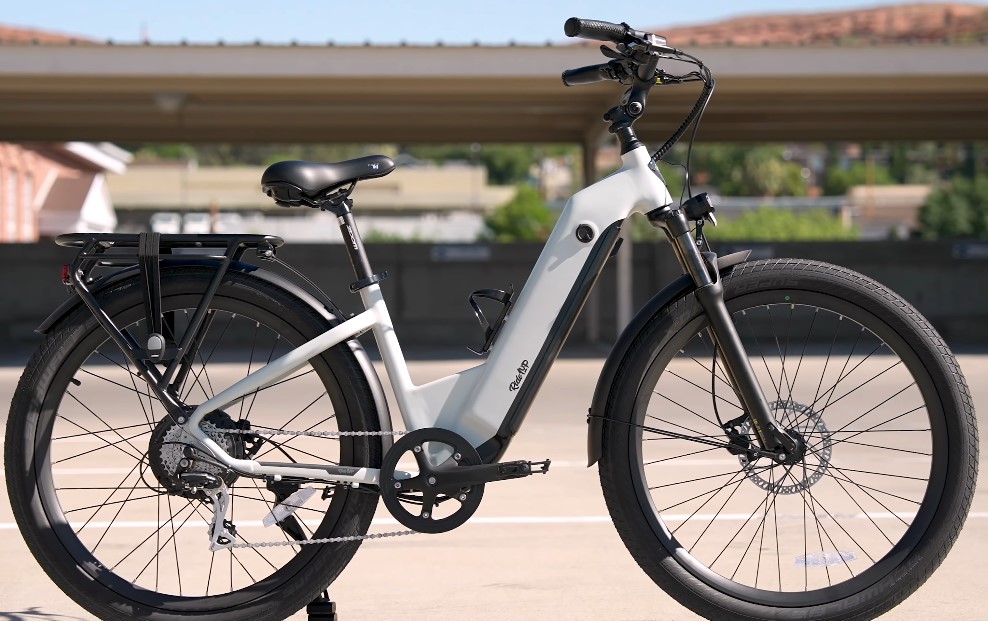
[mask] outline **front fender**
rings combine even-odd
[[[619,369],[637,335],[653,317],[665,307],[694,290],[695,286],[692,278],[688,275],[684,274],[665,287],[648,301],[639,311],[623,331],[608,355],[597,382],[588,417],[588,467],[594,465],[600,458],[602,451],[602,439],[606,406]],[[716,258],[721,277],[731,270],[734,266],[747,260],[751,250],[747,250]]]
[[[289,292],[307,304],[328,321],[334,324],[344,321],[346,317],[340,309],[329,299],[309,292],[288,279],[252,264],[241,262],[231,262],[228,270],[249,273],[253,276]],[[386,396],[378,374],[361,344],[354,338],[345,342],[354,355],[370,386],[379,418],[381,431],[392,431],[392,424]],[[45,335],[64,316],[84,303],[78,296],[73,295],[63,302],[35,331]],[[134,276],[140,270],[137,265],[122,270],[99,280],[91,292],[95,294],[121,281]],[[209,259],[184,258],[180,259],[162,259],[161,267],[194,266],[218,267],[219,262]],[[385,454],[393,443],[393,437],[389,435],[381,436]]]

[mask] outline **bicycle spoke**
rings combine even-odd
[[[54,437],[51,439],[53,442],[66,440],[89,436],[97,435],[102,433],[106,433],[106,431],[97,431],[93,432],[80,433],[64,436]],[[123,426],[119,426],[114,429],[117,431],[124,431],[136,428],[143,428],[147,425],[145,423]],[[140,436],[131,436],[132,439]],[[145,432],[139,435],[144,435]]]
[[[255,389],[251,394],[251,400],[249,405],[248,405],[246,414],[241,418],[249,419],[251,411],[256,400],[259,389]],[[265,366],[271,362],[276,348],[280,341],[280,335],[277,335],[272,345],[265,362]],[[242,403],[246,400],[245,396],[241,402]]]
[[[724,489],[727,485],[731,485],[734,481],[734,477],[723,485],[719,484],[716,486],[705,491],[671,505],[662,508],[658,510],[660,514],[681,506],[687,503]],[[698,512],[707,503],[705,503],[684,520],[684,522],[695,516]],[[739,470],[735,475],[743,475],[744,471]]]
[[[748,329],[748,331],[752,336],[759,354],[769,378],[772,383],[772,387],[776,394],[776,399],[777,401],[781,392],[780,387],[776,384],[773,376],[770,370],[762,348],[756,332],[752,327],[746,311],[741,311],[741,314],[744,319]]]
[[[777,393],[777,401],[781,401],[782,391],[787,388],[792,392],[792,387],[788,385],[786,377],[786,369],[785,365],[786,359],[786,353],[784,352],[775,329],[775,321],[771,311],[771,306],[766,304],[765,308],[769,317],[769,323],[772,334],[779,356],[781,363],[780,374]],[[786,347],[788,349],[788,340]],[[772,384],[775,384],[774,379]],[[789,332],[787,329],[787,336]]]
[[[66,395],[70,397],[90,413],[112,433],[116,434],[121,440],[126,443],[139,454],[143,453],[132,444],[90,408],[80,400],[70,391],[66,391]],[[85,431],[90,431],[78,425],[77,425]]]
[[[245,377],[250,375],[252,369],[252,365],[257,342],[257,336],[260,326],[260,322],[255,322],[255,325],[253,335],[251,339],[251,345],[247,369]],[[239,416],[240,419],[244,419],[244,415],[245,397],[241,397],[239,400],[240,409]]]
[[[690,423],[695,417],[714,425],[714,406],[732,402],[733,391],[721,395],[720,361],[704,362],[693,351],[711,350],[702,326],[671,346],[663,368],[655,371],[640,394],[650,398],[638,415],[641,472],[667,534],[687,554],[725,580],[768,592],[807,592],[851,582],[895,546],[922,504],[922,492],[929,484],[922,462],[934,459],[934,450],[925,437],[933,433],[920,391],[912,370],[890,345],[857,321],[821,307],[761,303],[731,311],[766,395],[772,390],[777,401],[770,403],[781,426],[799,434],[806,448],[798,463],[785,466],[758,456],[748,465],[742,456],[747,445],[760,455],[751,422],[736,430],[742,435],[716,447],[729,436],[697,433],[707,426]],[[740,463],[730,473],[701,458],[727,448]],[[654,442],[661,439],[700,442],[711,446],[692,449]],[[783,571],[783,555],[796,557],[797,571]],[[820,340],[822,348],[816,353],[810,343]]]
[[[202,356],[202,347],[197,348],[189,363],[190,368],[196,359],[200,360],[201,366],[199,371],[193,374],[193,380],[189,382],[187,373],[184,381],[178,392],[183,395],[182,400],[187,402],[197,384],[205,395],[206,391],[199,379],[200,375],[204,372],[206,366],[212,358],[235,317],[231,314],[208,355],[204,358]],[[211,321],[206,331],[211,330],[213,323]],[[203,345],[207,339],[205,333],[202,338]],[[187,384],[188,391],[185,390]]]
[[[692,456],[717,450],[723,450],[718,447],[710,447],[712,448],[702,449],[688,453],[659,459],[643,463],[643,466],[647,466],[668,461]]]
[[[811,335],[819,312],[819,308],[816,308],[811,319],[810,325],[807,331],[806,335],[794,375],[792,384],[794,389],[796,385],[798,377],[802,364],[808,343],[810,342],[810,335]],[[788,402],[792,402],[793,389],[790,389],[786,401]]]
[[[660,397],[690,413],[704,422],[720,429],[720,425],[713,421],[701,415],[695,411],[663,394],[656,393]],[[679,425],[682,428],[686,428]]]
[[[120,451],[132,459],[143,460],[143,456],[137,457],[119,446],[125,440],[121,440],[116,442],[110,442],[97,434],[104,433],[103,430],[98,432],[89,432],[80,435],[90,435],[105,443],[104,445],[54,461],[51,465],[55,465],[94,453],[109,448],[114,448]],[[131,440],[147,435],[149,431],[145,431],[128,437],[126,440]],[[59,417],[81,429],[81,426],[66,418]]]
[[[690,553],[698,545],[700,541],[714,524],[723,510],[740,487],[745,481],[746,477],[742,476],[735,485],[734,488],[718,509],[712,518],[708,522],[706,526],[700,534],[694,541],[688,550]],[[712,567],[716,562],[720,555],[718,555],[710,565]],[[744,474],[743,471],[738,474]],[[728,546],[731,544],[728,541]],[[672,532],[675,534],[676,530]]]
[[[128,502],[135,502],[141,500],[158,498],[161,494],[155,494],[133,498],[128,497],[123,500],[114,501],[93,505],[71,509],[63,510],[63,514],[67,514],[97,508],[121,504]],[[138,487],[132,487],[128,488],[120,488],[129,490],[131,494],[138,489]],[[66,488],[60,488],[60,492]]]
[[[302,431],[306,432],[310,431],[336,417],[336,413],[329,416],[313,424]],[[279,445],[281,447],[286,446],[289,442],[305,436],[294,436]],[[256,456],[255,459],[259,459],[263,456],[271,452],[272,448]],[[291,448],[295,451],[295,446]]]

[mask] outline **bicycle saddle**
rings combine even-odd
[[[304,204],[298,200],[302,197],[315,199],[351,182],[384,176],[394,170],[395,164],[388,156],[374,155],[335,163],[322,163],[302,161],[284,161],[273,164],[264,171],[261,182],[263,191],[280,203],[288,203],[292,206]]]

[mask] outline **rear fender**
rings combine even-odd
[[[602,454],[602,439],[606,406],[621,365],[638,334],[654,316],[667,306],[693,291],[695,287],[693,280],[689,275],[684,274],[661,290],[644,305],[624,330],[607,357],[598,380],[589,413],[588,422],[588,467],[596,463]],[[716,258],[716,264],[722,277],[737,265],[747,260],[751,250],[747,250]]]
[[[254,265],[241,262],[232,262],[227,270],[249,273],[253,276],[285,290],[303,301],[333,325],[340,323],[346,318],[342,311],[328,298],[309,292],[290,280]],[[352,352],[366,377],[372,393],[382,431],[392,431],[392,423],[386,397],[378,374],[361,344],[355,339],[350,339],[344,343]],[[64,302],[35,330],[39,333],[47,334],[58,321],[84,302],[77,296],[73,295]],[[121,270],[98,281],[91,291],[95,294],[139,273],[139,267],[135,266]],[[196,266],[218,268],[218,261],[207,259],[182,259],[165,259],[161,261],[162,267]],[[393,443],[393,437],[389,435],[381,436],[383,453],[388,451]]]

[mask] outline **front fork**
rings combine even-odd
[[[712,252],[700,252],[691,233],[688,220],[682,210],[664,208],[648,214],[648,218],[652,224],[664,230],[682,267],[693,279],[696,286],[696,297],[710,321],[710,328],[716,347],[723,359],[725,369],[731,384],[737,392],[745,411],[749,416],[762,449],[774,454],[778,461],[784,463],[796,463],[802,451],[801,443],[781,428],[772,413],[755,375],[723,298],[723,288],[717,266],[717,255]]]

